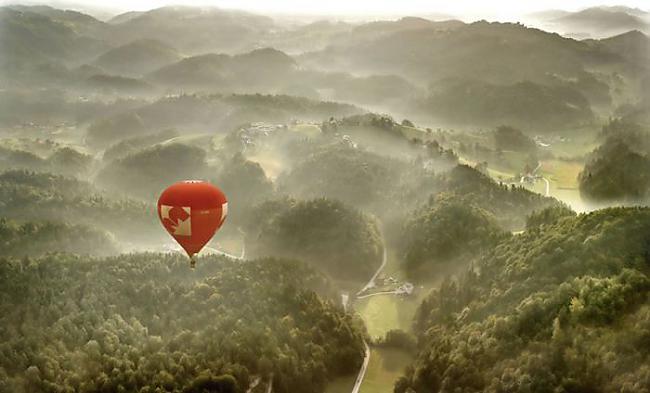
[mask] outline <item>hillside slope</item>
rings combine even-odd
[[[457,389],[467,392],[485,392],[561,391],[574,392],[601,391],[641,392],[648,388],[649,365],[650,297],[649,259],[650,251],[650,208],[614,208],[574,217],[565,215],[503,242],[489,252],[459,281],[446,281],[423,302],[416,318],[416,329],[420,336],[420,354],[406,376],[397,382],[395,392],[418,391],[445,391]]]

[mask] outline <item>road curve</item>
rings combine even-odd
[[[387,261],[387,249],[383,240],[383,234],[380,230],[382,241],[383,248],[382,263],[365,286],[361,290],[357,292],[356,296],[358,296],[367,290],[375,286],[375,280],[379,275],[386,265]]]
[[[387,264],[387,248],[385,244],[383,233],[380,228],[380,234],[382,241],[383,252],[382,257],[382,263],[365,286],[358,292],[357,291],[356,297],[359,298],[359,295],[368,289],[374,287],[376,279]],[[351,393],[358,393],[363,382],[366,373],[370,358],[370,349],[365,339],[364,338],[363,343],[365,348],[365,352],[364,359],[362,366],[358,374],[354,385]]]
[[[402,293],[404,293],[396,290],[391,290],[393,291],[387,291],[377,292],[359,296],[357,296],[357,299],[361,299],[368,298],[373,296],[386,295],[397,295]]]
[[[366,373],[370,358],[370,349],[366,341],[364,340],[365,353],[364,360],[356,380],[351,393],[358,393]]]

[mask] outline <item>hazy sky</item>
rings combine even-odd
[[[361,15],[423,15],[435,13],[442,13],[467,18],[513,19],[520,15],[540,10],[553,9],[575,10],[598,5],[623,5],[641,8],[648,8],[649,4],[648,0],[619,0],[615,1],[603,0],[599,1],[589,0],[491,0],[487,1],[465,0],[190,0],[184,1],[162,0],[112,0],[108,1],[86,0],[57,0],[49,1],[27,0],[0,0],[2,4],[21,3],[40,3],[56,5],[58,3],[73,9],[75,4],[97,9],[111,10],[116,12],[128,10],[146,10],[166,5],[177,4],[203,6],[207,5],[269,13],[327,14],[332,15],[352,14]]]

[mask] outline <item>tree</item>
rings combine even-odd
[[[407,119],[403,119],[401,123],[402,126],[414,128],[415,126],[413,122]]]
[[[408,275],[413,278],[420,278],[431,275],[443,265],[455,262],[459,259],[472,256],[493,244],[504,235],[493,217],[487,212],[475,206],[456,201],[450,197],[440,196],[412,213],[404,227],[401,243]]]
[[[204,375],[198,377],[193,381],[189,387],[182,390],[186,393],[237,393],[241,392],[234,377],[228,374],[215,377]]]
[[[382,246],[377,223],[371,218],[354,208],[348,206],[339,201],[322,198],[312,200],[300,201],[286,198],[278,200],[265,202],[252,209],[246,228],[250,255],[266,256],[271,255],[303,259],[334,277],[349,281],[365,280],[376,268],[381,261]]]
[[[643,131],[637,125],[614,120],[607,125],[603,127],[602,135],[606,137],[602,145],[592,152],[587,163],[578,178],[581,196],[588,201],[599,203],[608,203],[615,202],[632,203],[645,201],[650,195],[650,159],[647,155],[650,151],[650,134]]]
[[[605,209],[577,216],[560,209],[549,209],[539,215],[543,223],[520,235],[504,238],[484,253],[463,275],[446,279],[424,299],[416,314],[414,328],[417,335],[419,352],[415,360],[395,386],[395,392],[444,390],[509,392],[517,391],[623,391],[646,386],[648,346],[644,346],[650,319],[650,280],[647,273],[650,209],[636,207]]]
[[[149,199],[157,197],[161,191],[174,182],[190,179],[204,178],[207,173],[206,153],[202,148],[176,143],[158,145],[144,149],[120,159],[110,162],[97,176],[98,183],[103,186],[133,196]]]
[[[564,205],[559,205],[557,206],[553,206],[534,212],[526,218],[526,230],[529,230],[539,228],[543,225],[552,225],[556,223],[560,220],[566,217],[575,217],[576,213],[568,207]]]
[[[218,185],[224,192],[230,201],[229,206],[231,210],[229,214],[231,220],[238,224],[242,223],[253,205],[271,197],[273,193],[273,184],[266,176],[261,166],[257,163],[246,160],[241,153],[237,153],[224,164],[214,183]]]
[[[251,375],[259,375],[263,380],[274,379],[274,391],[280,393],[307,391],[322,393],[328,380],[357,371],[363,360],[363,333],[351,315],[343,312],[336,292],[326,276],[301,262],[274,259],[252,260],[243,264],[223,257],[207,256],[189,276],[186,257],[176,254],[131,253],[109,258],[91,258],[65,254],[55,254],[22,260],[0,257],[0,310],[0,323],[6,329],[0,329],[0,386],[9,391],[167,391],[244,393],[251,384]]]

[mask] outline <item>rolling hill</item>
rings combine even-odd
[[[99,56],[92,64],[100,67],[109,72],[125,76],[140,76],[151,72],[162,67],[176,62],[180,60],[182,56],[172,47],[158,40],[144,39],[133,41],[127,44],[114,48]]]
[[[641,9],[622,6],[600,6],[583,9],[574,12],[554,10],[532,14],[525,19],[530,19],[532,23],[545,29],[576,38],[604,38],[624,33],[631,30],[639,30],[647,32],[650,26],[647,12]]]
[[[186,58],[157,70],[146,77],[161,85],[174,87],[206,89],[210,87],[220,89],[239,87],[267,87],[276,84],[278,80],[284,81],[288,74],[295,70],[295,62],[292,58],[280,51],[269,48],[255,50],[247,53],[231,56],[224,54],[208,54]]]
[[[170,42],[179,50],[186,54],[193,55],[209,52],[220,52],[233,53],[253,49],[256,43],[262,39],[274,26],[273,20],[267,17],[240,11],[211,8],[206,8],[175,6],[159,8],[142,13],[119,16],[113,19],[106,39],[116,44],[123,44],[136,39],[154,39],[164,42]]]
[[[107,27],[105,23],[97,19],[90,15],[77,11],[65,9],[58,9],[53,7],[42,5],[27,6],[25,5],[11,5],[6,7],[20,12],[27,12],[37,14],[48,18],[69,28],[78,34],[91,37],[98,35]]]
[[[19,10],[7,7],[0,7],[0,52],[3,60],[0,65],[6,68],[18,69],[46,62],[76,63],[95,56],[107,48],[106,44],[97,39],[80,34],[66,22],[59,21],[35,12]]]
[[[583,32],[588,33],[593,36],[601,37],[618,34],[632,30],[647,30],[650,25],[637,14],[631,13],[630,9],[620,8],[593,7],[563,16],[553,21],[567,31]]]

